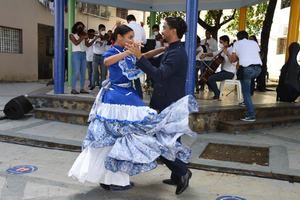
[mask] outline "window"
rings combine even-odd
[[[289,0],[282,0],[281,3],[281,9],[283,9],[289,7],[290,7],[291,1]]]
[[[111,14],[108,8],[108,6],[100,5],[85,3],[78,3],[79,10],[84,14],[90,15],[93,16],[107,19],[109,18]]]
[[[22,52],[22,30],[20,29],[13,28],[0,26],[0,53],[14,53],[21,54]]]
[[[285,54],[285,52],[287,45],[287,38],[278,38],[277,41],[277,54]]]
[[[121,8],[117,8],[116,12],[116,16],[123,19],[127,19],[126,18],[128,14],[128,10],[126,9]]]

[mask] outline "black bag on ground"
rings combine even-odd
[[[5,106],[3,111],[5,115],[8,119],[13,119],[13,120],[22,118],[22,117],[33,109],[32,105],[29,101],[25,96],[19,96],[10,100]]]

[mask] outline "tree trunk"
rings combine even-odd
[[[261,48],[262,66],[262,71],[258,78],[257,79],[257,89],[260,91],[266,91],[266,85],[267,67],[267,63],[268,49],[270,33],[273,21],[273,18],[277,2],[277,0],[269,0],[268,8],[267,9],[265,18],[263,24],[263,26],[261,34]]]

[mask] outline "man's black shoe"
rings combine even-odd
[[[176,186],[177,185],[176,182],[171,179],[166,179],[162,181],[164,184]]]
[[[180,177],[180,179],[176,189],[176,195],[178,195],[182,193],[186,190],[189,185],[189,181],[192,176],[192,173],[189,169],[186,174],[184,176]]]
[[[105,190],[110,190],[110,186],[105,184],[102,184],[101,182],[100,186]]]

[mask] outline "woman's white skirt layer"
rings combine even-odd
[[[115,173],[105,168],[105,160],[112,147],[94,148],[89,147],[84,149],[77,158],[73,165],[68,174],[71,177],[76,178],[80,182],[84,183],[85,182],[95,183],[99,184],[100,183],[108,185],[126,186],[130,184],[130,179],[128,174],[121,172],[117,172]]]

